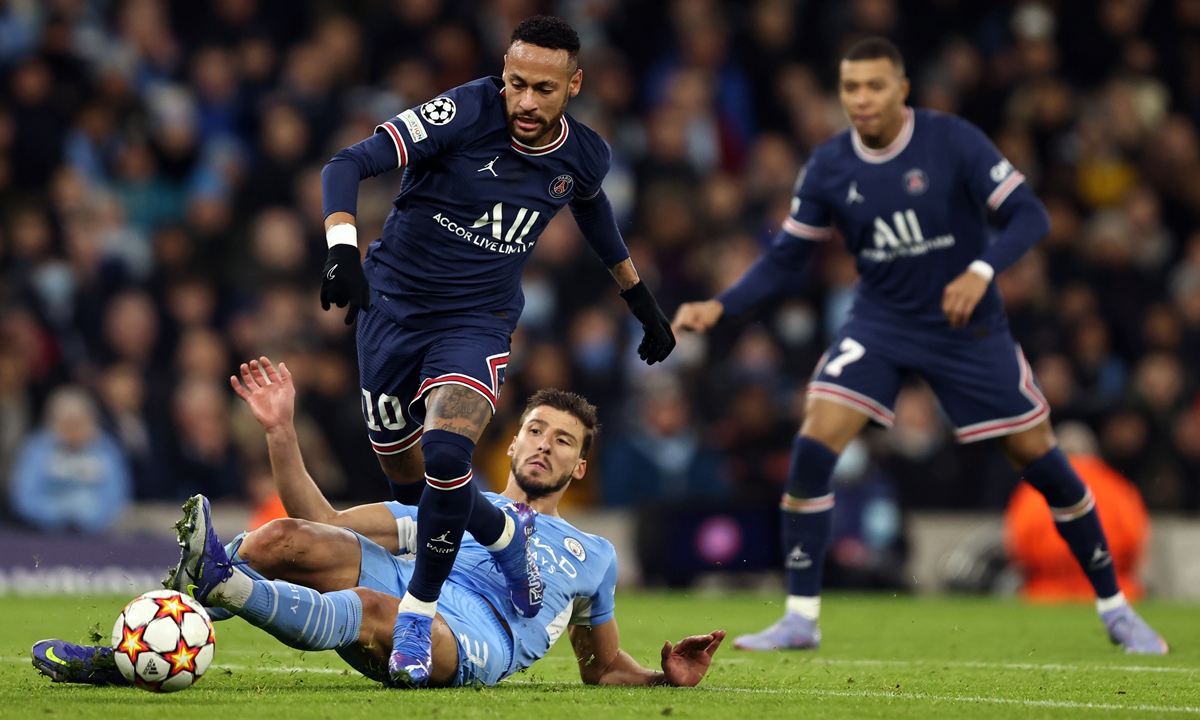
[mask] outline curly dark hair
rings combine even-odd
[[[510,44],[520,42],[553,50],[566,50],[572,62],[576,62],[580,48],[580,39],[575,30],[567,23],[561,19],[553,16],[538,15],[522,21],[513,31]]]
[[[579,420],[585,429],[585,436],[581,442],[581,458],[586,458],[600,427],[597,418],[597,409],[585,398],[575,393],[551,388],[543,388],[535,393],[528,401],[520,419],[521,427],[529,414],[538,407],[547,406],[567,413]]]

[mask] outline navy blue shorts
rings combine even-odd
[[[954,425],[958,442],[966,443],[1020,432],[1036,425],[1049,415],[1049,407],[1021,350],[1006,329],[976,335],[973,330],[927,331],[881,325],[852,318],[846,323],[819,363],[807,391],[812,395],[856,409],[888,428],[894,421],[893,407],[904,377],[911,374],[921,377],[929,384]]]
[[[494,413],[508,361],[511,338],[506,331],[475,327],[428,330],[414,330],[399,325],[380,309],[374,308],[359,315],[356,336],[364,417],[375,452],[381,455],[394,455],[408,450],[420,439],[425,415],[424,395],[435,387],[452,384],[465,386],[476,391],[488,401]]]

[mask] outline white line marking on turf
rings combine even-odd
[[[884,698],[903,700],[929,700],[943,702],[981,703],[1060,708],[1066,709],[1131,710],[1153,712],[1175,712],[1193,714],[1200,713],[1200,707],[1180,706],[1128,705],[1117,704],[991,697],[983,696],[947,696],[918,693],[903,693],[868,691],[857,692],[813,690],[729,688],[725,687],[697,687],[697,691],[742,693],[753,694],[771,694],[823,696],[839,697]]]
[[[924,668],[956,668],[1002,670],[1036,670],[1070,672],[1083,672],[1106,671],[1138,673],[1200,673],[1200,668],[1161,666],[1135,666],[1079,665],[1048,663],[993,663],[977,661],[918,661],[863,659],[838,659],[809,657],[797,660],[797,665],[802,666],[806,664],[817,665],[882,666],[890,666]],[[747,662],[747,658],[714,658],[713,663],[730,664],[741,664]],[[577,662],[572,658],[555,657],[541,659],[539,662]]]

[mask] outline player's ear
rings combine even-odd
[[[509,446],[506,453],[508,457],[513,457],[515,453],[515,446],[517,439],[515,435],[512,441]]]
[[[909,94],[911,85],[909,79],[906,77],[902,77],[900,81],[900,90],[901,98],[902,102],[906,101]]]
[[[587,462],[585,459],[580,459],[571,475],[572,478],[577,480],[583,478],[586,472]]]
[[[576,69],[575,73],[573,74],[569,84],[569,97],[574,97],[578,95],[581,89],[582,78],[583,76],[582,69]]]

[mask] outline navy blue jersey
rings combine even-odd
[[[986,212],[997,210],[1024,179],[979,129],[957,116],[905,108],[906,118],[899,136],[885,149],[866,148],[852,128],[816,148],[799,178],[790,216],[782,229],[799,241],[828,239],[835,224],[855,257],[860,278],[852,314],[860,319],[949,327],[941,306],[945,286],[985,253],[988,243]],[[971,320],[971,326],[1005,327],[1007,323],[998,290],[993,282],[981,300]]]
[[[466,325],[514,330],[524,302],[520,284],[522,270],[547,223],[567,202],[597,196],[610,165],[611,151],[601,136],[565,114],[557,140],[541,148],[531,148],[511,138],[506,124],[502,80],[492,76],[460,86],[419,107],[407,110],[376,129],[391,138],[396,156],[388,160],[404,170],[400,189],[380,239],[371,244],[365,268],[379,307],[404,326],[421,329]]]

